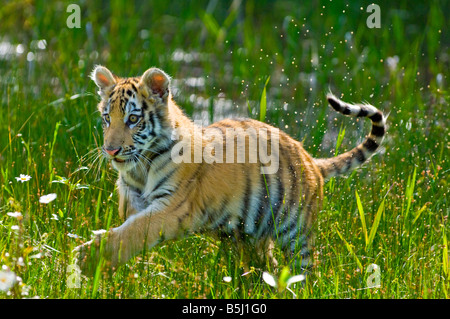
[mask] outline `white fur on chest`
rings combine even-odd
[[[131,200],[133,206],[137,208],[138,214],[153,214],[163,210],[165,208],[171,204],[171,195],[175,192],[176,188],[171,178],[169,178],[171,172],[173,173],[176,169],[176,165],[171,161],[166,165],[159,167],[158,163],[153,163],[156,165],[152,165],[145,171],[137,167],[135,171],[120,172],[120,178],[125,185],[129,188],[129,200]]]

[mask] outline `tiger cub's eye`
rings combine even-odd
[[[110,122],[110,115],[108,114],[104,114],[103,116],[104,120],[108,123]]]
[[[131,124],[135,124],[139,119],[140,118],[136,115],[130,115],[128,119],[128,122]]]

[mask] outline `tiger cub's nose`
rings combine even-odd
[[[116,149],[106,148],[105,149],[105,150],[108,154],[112,156],[116,156],[121,150],[121,147],[120,147]]]

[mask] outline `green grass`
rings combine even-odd
[[[0,265],[12,271],[22,279],[7,292],[0,291],[0,298],[40,297],[45,298],[448,298],[450,290],[448,249],[449,223],[449,78],[448,4],[444,1],[396,2],[379,1],[381,12],[381,29],[369,29],[366,25],[368,3],[317,1],[312,5],[295,1],[265,1],[247,0],[238,8],[220,1],[215,8],[208,7],[208,1],[181,1],[175,5],[156,0],[142,6],[113,0],[106,8],[99,2],[82,5],[81,29],[66,28],[68,1],[44,2],[13,1],[0,7],[0,42],[12,44],[12,50],[0,56]],[[387,135],[381,152],[361,168],[347,176],[333,179],[326,185],[324,207],[315,224],[316,240],[315,267],[304,284],[287,286],[288,271],[268,269],[279,281],[278,288],[270,287],[262,278],[263,269],[254,269],[245,275],[227,249],[228,245],[200,235],[165,243],[135,258],[111,276],[101,273],[94,279],[81,278],[81,288],[68,288],[72,249],[91,237],[92,231],[120,225],[114,181],[117,175],[107,164],[98,171],[84,155],[102,143],[100,118],[96,112],[96,88],[88,77],[95,64],[103,64],[121,76],[139,75],[152,66],[162,67],[175,79],[175,98],[188,114],[206,122],[234,115],[262,118],[300,140],[314,156],[329,157],[354,147],[369,131],[369,121],[357,121],[340,116],[327,106],[325,95],[330,90],[350,102],[367,101],[389,114]],[[380,288],[369,288],[371,264],[380,266]],[[58,198],[48,204],[38,203],[41,195],[56,193]],[[21,174],[31,175],[31,180],[22,183],[15,180]],[[16,211],[23,213],[22,221],[6,214]]]

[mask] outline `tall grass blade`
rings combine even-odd
[[[270,79],[270,75],[266,80],[261,97],[260,104],[260,121],[263,122],[265,121],[267,105],[266,90],[267,85]]]
[[[204,25],[208,31],[209,32],[216,37],[217,37],[219,33],[220,27],[215,18],[210,14],[206,12],[202,15],[201,14],[202,23],[203,21]]]
[[[340,238],[344,243],[349,253],[352,255],[356,262],[359,268],[359,269],[363,270],[363,267],[359,259],[355,253],[351,245],[347,242],[339,231],[336,225],[335,228],[336,232]]]
[[[445,228],[443,228],[443,270],[448,279],[449,277],[449,262],[448,247],[447,236],[446,238]]]
[[[414,219],[412,224],[414,225],[415,223],[421,215],[422,212],[427,208],[427,204],[425,204],[418,212],[417,210],[416,217]]]
[[[363,207],[359,196],[357,191],[355,189],[355,193],[357,205],[360,216],[361,222],[365,240],[366,246],[367,247],[369,239],[368,238],[368,234],[365,219]]]
[[[48,180],[52,181],[53,179],[53,157],[54,149],[56,142],[58,130],[62,122],[58,121],[55,126],[52,144],[51,144],[49,160],[49,171],[50,179]]]
[[[384,198],[380,205],[375,216],[375,218],[370,231],[369,235],[368,240],[366,243],[366,250],[369,250],[371,247],[378,228],[380,220],[384,210],[385,203],[385,199]]]
[[[416,173],[417,167],[415,167],[411,178],[411,176],[408,177],[406,191],[405,190],[406,195],[407,205],[405,212],[404,211],[405,221],[406,221],[408,216],[412,201],[414,193],[415,183],[416,177]]]
[[[252,117],[252,111],[249,100],[247,100],[248,115],[250,117]]]
[[[338,151],[341,145],[345,135],[345,126],[344,128],[342,124],[339,132],[336,143],[336,147],[334,156],[336,156],[338,155]]]

